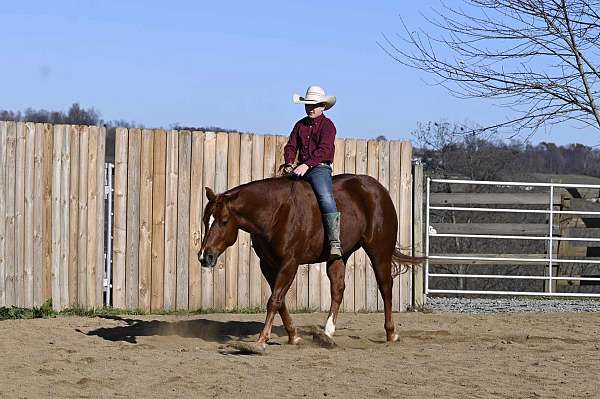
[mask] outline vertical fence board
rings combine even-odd
[[[254,250],[251,250],[250,257],[249,286],[249,306],[258,306],[264,303],[262,300],[262,273],[260,267],[260,261]],[[263,178],[264,168],[264,162],[265,136],[256,134],[252,136],[252,167],[251,177],[253,181],[259,180]]]
[[[204,187],[211,188],[214,192],[215,186],[215,178],[216,134],[213,132],[205,132],[204,141],[203,178],[202,197],[202,210],[206,209],[208,202],[205,192]],[[202,290],[201,288],[202,306],[205,309],[209,309],[214,307],[213,294],[213,268],[209,268],[201,267],[201,280]],[[204,231],[205,235],[208,232]]]
[[[98,208],[98,197],[102,195],[98,190],[97,177],[98,179],[98,168],[97,155],[99,143],[99,139],[96,127],[90,127],[88,139],[88,151],[87,155],[88,165],[88,189],[87,238],[86,293],[87,296],[86,301],[88,307],[95,307],[97,292],[99,288],[96,284],[97,273],[100,273],[97,267],[96,255],[101,237],[98,237],[97,220],[97,214],[100,210]]]
[[[345,290],[344,295],[343,310],[349,312],[355,312],[355,280],[354,276],[355,268],[355,254],[351,254],[347,261],[345,269]],[[355,174],[356,170],[356,140],[345,140],[344,157],[344,173]]]
[[[68,275],[69,287],[68,291],[69,301],[69,306],[79,305],[78,284],[78,267],[79,259],[78,248],[79,226],[79,198],[80,172],[79,168],[80,162],[80,143],[81,127],[77,126],[72,126],[69,131],[70,151],[70,193],[68,201],[69,211],[69,244]]]
[[[412,229],[412,209],[411,205],[412,189],[412,146],[410,142],[405,141],[401,143],[400,171],[401,175],[400,184],[399,215],[400,213],[400,247],[402,252],[408,255],[412,255],[412,239],[411,235]],[[405,273],[400,276],[400,311],[405,311],[412,303],[411,297],[412,293],[412,273]]]
[[[189,250],[190,236],[189,232],[190,226],[190,175],[192,150],[191,135],[190,131],[185,130],[179,132],[178,144],[179,148],[179,157],[178,197],[177,222],[178,220],[177,239],[177,284],[176,309],[181,310],[187,310],[189,306]]]
[[[68,273],[69,267],[69,231],[70,219],[69,206],[70,184],[70,135],[71,125],[65,125],[62,131],[61,164],[60,177],[61,181],[60,186],[60,233],[61,237],[60,246],[60,268],[59,272],[60,283],[61,307],[66,308],[69,304],[69,277]]]
[[[341,174],[344,173],[345,150],[345,146],[346,140],[337,138],[339,139],[335,139],[335,149],[334,158],[332,166],[333,171],[333,175]]]
[[[250,237],[249,233],[240,230],[238,237],[238,301],[237,306],[240,308],[248,307],[250,304]],[[252,135],[248,134],[242,134],[240,138],[240,184],[244,184],[250,182],[252,178]]]
[[[33,283],[33,305],[38,307],[43,304],[44,300],[43,293],[43,264],[44,260],[43,247],[43,222],[44,218],[43,211],[43,168],[44,144],[43,140],[44,134],[44,125],[40,123],[34,124],[34,131],[33,190]],[[2,222],[2,211],[0,208],[0,230]],[[0,188],[4,185],[0,176]],[[4,170],[1,164],[0,158],[0,170]],[[2,244],[0,241],[0,249]]]
[[[6,304],[5,289],[5,284],[6,266],[7,268],[5,247],[6,239],[6,198],[8,189],[6,189],[6,182],[5,178],[7,169],[6,159],[7,153],[7,122],[0,121],[0,185],[3,189],[0,192],[0,307],[5,306]]]
[[[89,145],[89,136],[90,128],[87,126],[83,126],[80,131],[79,144],[79,178],[78,213],[78,228],[77,251],[78,255],[77,266],[77,304],[83,307],[87,307],[87,266],[88,250],[87,246],[88,238],[88,173],[89,167],[88,163]],[[119,269],[113,261],[113,298],[117,295],[120,285],[114,283],[117,281],[115,271]],[[114,242],[118,242],[116,233],[114,236]],[[117,198],[115,198],[115,205],[117,202]]]
[[[43,238],[43,161],[43,140],[44,126],[40,122],[34,125],[34,131],[33,190],[33,265],[33,305],[38,307],[43,304],[44,300],[43,295]],[[0,230],[2,223],[2,207],[0,204]],[[0,170],[4,170],[1,160],[2,156],[0,153]],[[0,187],[4,186],[0,177]],[[0,241],[0,249],[3,244]],[[3,257],[0,252],[0,259]],[[0,143],[0,151],[2,146]]]
[[[86,276],[86,302],[88,307],[94,307],[96,296],[96,276],[99,271],[96,266],[96,254],[100,237],[97,236],[96,222],[98,209],[97,204],[97,199],[100,194],[97,189],[97,160],[98,138],[95,128],[90,127],[88,139],[88,151],[87,155],[88,169],[88,189],[87,198],[88,202],[87,211],[87,240],[86,267],[87,271]]]
[[[165,199],[166,181],[166,159],[167,139],[166,132],[161,129],[154,131],[153,152],[152,218],[152,244],[151,249],[152,253],[151,266],[151,310],[162,310],[164,305],[164,277],[165,255]]]
[[[203,182],[203,158],[204,136],[203,132],[195,131],[192,134],[191,176],[190,177],[190,241],[189,246],[190,250],[189,263],[189,310],[195,310],[200,309],[202,305],[201,288],[201,267],[197,255],[200,249],[203,225],[202,220],[202,206],[204,193]]]
[[[153,219],[152,215],[153,205],[153,173],[154,135],[152,130],[146,129],[142,129],[141,148],[140,177],[140,201],[139,205],[140,213],[140,227],[139,262],[139,266],[138,270],[139,278],[138,284],[139,308],[148,311],[151,309],[151,282],[152,254],[152,237]]]
[[[227,190],[227,168],[228,138],[228,134],[223,132],[218,132],[216,136],[215,178],[215,191],[220,194]],[[226,275],[226,258],[223,253],[217,260],[214,270],[213,280],[214,288],[214,307],[217,309],[225,309]]]
[[[140,186],[141,148],[141,129],[129,129],[128,157],[127,192],[127,223],[126,268],[126,307],[130,309],[137,309],[139,306],[139,251],[140,229]]]
[[[361,248],[355,252],[355,311],[362,311],[366,310],[366,284],[367,258],[364,249]],[[367,140],[357,140],[356,145],[356,174],[366,174],[367,170]]]
[[[52,184],[52,277],[52,301],[54,309],[61,309],[60,280],[60,257],[61,253],[60,248],[61,237],[60,220],[61,178],[60,180],[62,159],[61,154],[64,126],[60,125],[55,125],[53,139],[53,161]]]
[[[25,168],[25,124],[22,122],[17,122],[16,166],[15,201],[15,250],[16,272],[15,286],[16,304],[21,307],[24,306],[24,262],[25,250],[24,246],[25,234],[25,222],[24,218],[25,208],[24,188]]]
[[[276,137],[275,135],[275,147],[276,145],[275,154],[275,167],[274,174],[275,176],[277,172],[280,165],[281,165],[285,162],[284,155],[284,148],[287,143],[288,137],[284,136],[277,135]]]
[[[238,262],[239,256],[237,239],[233,246],[227,249],[224,255],[226,257],[225,268],[225,284],[226,288],[225,297],[225,309],[232,309],[238,306]],[[228,140],[227,165],[227,190],[239,185],[240,179],[240,149],[241,143],[239,133],[228,133]]]
[[[172,130],[167,133],[166,175],[166,193],[165,222],[165,257],[164,280],[164,309],[170,311],[175,309],[176,305],[176,292],[177,240],[177,232],[178,174],[178,133]]]
[[[53,200],[52,195],[53,177],[53,126],[49,124],[43,124],[43,160],[42,164],[43,172],[43,187],[43,200],[42,217],[43,221],[42,230],[42,244],[43,248],[42,273],[42,297],[44,301],[52,298],[52,208]]]
[[[128,130],[124,128],[117,128],[115,135],[115,171],[114,194],[113,254],[113,270],[112,274],[113,282],[113,306],[117,308],[125,308],[127,303],[126,298],[126,261],[127,239],[127,186],[128,164]],[[82,152],[83,150],[83,140],[82,142]]]
[[[413,254],[415,256],[423,256],[423,166],[420,162],[413,165]],[[413,291],[412,306],[418,309],[425,304],[424,287],[423,283],[424,278],[422,265],[414,265],[412,269],[413,277]]]
[[[389,191],[397,213],[397,219],[400,223],[399,205],[400,185],[400,163],[401,143],[398,141],[392,141],[390,144],[390,182]],[[399,296],[400,292],[400,277],[398,276],[394,278],[392,296],[392,309],[395,311],[399,311],[400,300]],[[396,238],[396,242],[399,243],[399,230]]]
[[[5,205],[5,258],[6,262],[4,283],[5,287],[5,306],[16,305],[15,286],[15,278],[16,272],[15,265],[16,261],[15,256],[15,242],[16,238],[15,231],[15,212],[16,156],[17,138],[15,122],[7,122],[6,154],[5,177],[6,188],[4,192],[6,196]]]
[[[263,175],[263,178],[268,178],[276,176],[276,167],[275,163],[276,159],[276,152],[277,140],[276,136],[270,135],[266,135],[264,141]],[[261,303],[266,304],[271,294],[271,290],[269,285],[264,276],[261,280],[261,295],[262,299]],[[295,294],[294,296],[294,303],[295,301]],[[286,303],[290,304],[288,303],[286,297]],[[291,284],[294,285],[295,283]]]
[[[103,126],[102,128],[96,128],[98,136],[97,159],[97,190],[99,194],[97,197],[97,207],[98,211],[96,221],[96,227],[98,240],[98,244],[96,250],[96,262],[98,271],[95,282],[97,288],[95,300],[95,306],[99,307],[103,306],[103,301],[104,291],[103,287],[105,266],[104,257],[104,248],[105,244],[104,240],[105,222],[104,199],[104,173],[106,145],[106,130]]]
[[[34,251],[34,230],[33,232],[34,216],[33,200],[34,190],[34,178],[35,132],[35,124],[31,122],[25,123],[25,149],[24,172],[24,259],[23,282],[23,306],[30,308],[33,306],[33,273]]]

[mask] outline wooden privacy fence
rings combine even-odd
[[[197,257],[204,231],[202,212],[207,202],[203,187],[209,186],[219,193],[238,185],[259,179],[275,176],[277,166],[283,163],[283,148],[288,137],[280,136],[214,132],[117,129],[115,143],[115,202],[114,206],[113,307],[148,310],[225,309],[251,307],[266,304],[270,290],[260,271],[259,260],[252,249],[249,234],[240,231],[237,242],[222,255],[213,269],[201,268]],[[333,174],[345,173],[370,174],[388,188],[398,211],[399,225],[398,242],[406,254],[412,251],[412,177],[411,168],[412,148],[410,142],[337,139]],[[346,288],[342,309],[348,311],[375,311],[383,309],[374,274],[362,248],[349,259],[346,270]],[[286,302],[291,309],[328,309],[330,302],[329,282],[324,264],[300,265],[297,276],[286,297]],[[393,294],[394,310],[404,310],[413,303],[413,273],[405,273],[396,279]]]
[[[203,187],[208,186],[219,192],[250,181],[274,176],[278,165],[283,163],[283,149],[287,138],[283,136],[212,132],[117,129],[115,140],[113,251],[111,304],[115,307],[151,311],[185,309],[231,309],[264,305],[270,293],[247,233],[240,232],[236,244],[220,257],[214,270],[201,268],[197,256],[203,233],[202,212],[206,203]],[[51,297],[56,309],[75,306],[102,307],[105,273],[105,242],[111,235],[105,224],[104,179],[106,131],[100,127],[0,122],[0,306],[38,306]],[[422,174],[416,173],[414,193],[411,168],[412,148],[410,142],[337,139],[333,174],[345,173],[370,174],[388,188],[398,212],[399,226],[398,243],[406,254],[412,252],[413,204],[422,202]],[[359,249],[347,262],[346,287],[342,309],[346,311],[375,311],[383,309],[374,274],[364,251]],[[286,300],[290,308],[327,310],[330,303],[329,281],[323,264],[301,265]],[[422,282],[420,268],[396,278],[393,294],[394,310],[404,310],[409,306],[422,303]],[[414,208],[415,245],[421,245],[421,206]]]
[[[104,179],[105,129],[97,127],[6,122],[0,121],[0,306],[38,306],[51,297],[55,308],[78,306],[97,307],[102,305],[104,252]]]

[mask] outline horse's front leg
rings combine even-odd
[[[285,264],[280,270],[276,277],[272,290],[272,292],[267,304],[267,314],[264,327],[260,334],[257,342],[263,349],[266,348],[266,344],[270,338],[274,317],[279,311],[285,298],[287,292],[293,281],[297,271],[298,264]]]
[[[328,262],[327,267],[327,274],[330,280],[331,294],[331,302],[330,309],[325,326],[325,333],[328,337],[332,338],[335,331],[335,326],[337,319],[340,305],[342,301],[345,288],[345,263],[340,259],[332,262]]]
[[[289,339],[288,340],[289,343],[295,345],[299,343],[301,339],[286,306],[285,300],[280,304],[279,313],[285,328],[288,334]],[[267,280],[272,292],[275,285],[275,280],[277,275],[277,271],[272,268],[267,262],[261,260],[260,266],[263,274]]]

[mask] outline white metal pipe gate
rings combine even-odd
[[[113,197],[114,189],[113,185],[114,169],[115,165],[111,163],[105,163],[104,168],[104,210],[105,214],[104,243],[104,265],[103,288],[103,302],[105,306],[111,306],[112,290],[112,249],[113,237],[112,233],[113,217]]]
[[[553,276],[553,264],[566,263],[591,264],[600,264],[600,260],[574,259],[556,259],[553,255],[553,246],[556,241],[575,241],[600,242],[600,238],[566,237],[558,237],[553,235],[553,220],[555,215],[565,214],[578,215],[600,215],[600,211],[562,211],[553,209],[555,188],[585,188],[600,189],[600,185],[579,184],[543,183],[513,182],[437,179],[427,178],[426,197],[426,244],[425,253],[427,257],[425,272],[425,294],[458,294],[501,295],[534,295],[573,297],[577,296],[594,297],[600,297],[600,293],[566,293],[552,292],[553,281],[563,280],[600,281],[599,277],[565,277]],[[431,192],[431,183],[508,186],[543,187],[548,189],[549,209],[522,209],[471,207],[441,206],[431,206],[430,202]],[[549,215],[549,230],[547,236],[506,235],[437,233],[430,223],[430,210],[449,211],[493,212],[516,213],[536,213]],[[547,256],[542,258],[497,257],[436,255],[430,253],[430,240],[435,237],[454,237],[492,239],[545,240],[548,245]],[[438,273],[429,273],[429,260],[441,260],[464,260],[470,263],[480,261],[525,262],[547,267],[546,276],[495,275]],[[547,280],[547,290],[535,292],[525,291],[498,291],[430,289],[429,284],[431,278],[470,278]]]

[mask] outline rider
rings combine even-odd
[[[296,175],[310,183],[316,195],[319,206],[324,218],[327,235],[330,247],[330,259],[337,259],[342,256],[340,240],[340,214],[337,209],[333,193],[332,182],[332,163],[334,158],[336,129],[332,121],[322,113],[335,105],[336,96],[327,96],[323,88],[315,85],[308,87],[305,97],[294,94],[293,102],[297,104],[304,103],[307,116],[298,121],[294,126],[284,150],[284,156],[285,160],[284,171]],[[294,169],[292,165],[298,153],[298,164]]]

